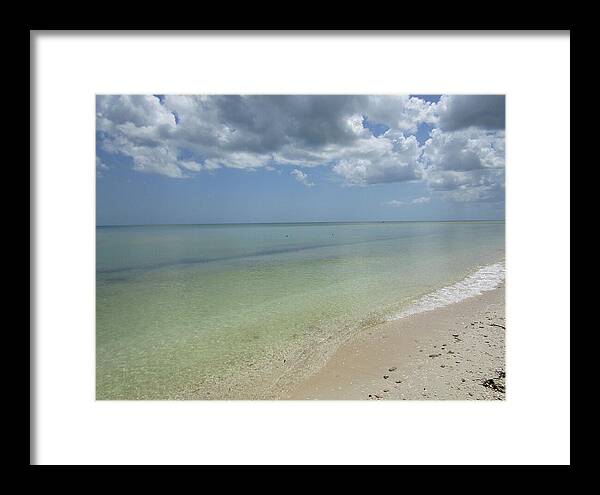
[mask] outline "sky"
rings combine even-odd
[[[359,221],[481,220],[504,220],[505,200],[505,98],[501,95],[272,95],[183,96],[179,95],[100,95],[96,97],[96,223],[100,225],[278,222]]]

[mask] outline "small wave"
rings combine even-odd
[[[432,310],[452,304],[497,288],[505,277],[505,262],[499,262],[481,268],[455,284],[441,288],[420,298],[405,310],[390,318],[392,320],[400,319],[414,314]]]

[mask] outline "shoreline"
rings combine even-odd
[[[450,305],[388,321],[353,336],[339,347],[319,370],[279,397],[284,400],[318,399],[323,400],[505,400],[505,282],[496,288]]]
[[[323,400],[438,399],[452,400],[469,399],[504,399],[504,373],[504,330],[499,331],[504,325],[504,259],[494,263],[479,267],[459,281],[426,293],[409,304],[400,313],[374,314],[350,324],[341,325],[335,333],[311,332],[307,337],[284,347],[273,348],[264,356],[248,357],[235,373],[224,368],[164,397],[101,397],[96,390],[96,400],[294,400],[317,399]],[[467,328],[481,331],[479,327],[496,330],[470,335],[468,346],[460,332]],[[464,359],[465,364],[475,364],[459,377],[461,367],[456,358]],[[484,380],[492,380],[486,390],[482,390]]]

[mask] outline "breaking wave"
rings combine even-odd
[[[429,311],[452,304],[497,288],[505,278],[505,262],[499,262],[494,264],[482,267],[462,280],[452,285],[444,287],[422,297],[409,306],[407,309],[391,317],[390,320],[397,320],[413,314]]]

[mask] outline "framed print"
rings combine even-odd
[[[32,439],[31,464],[570,464],[570,32],[527,32],[75,32],[31,31],[33,268],[31,407]]]

